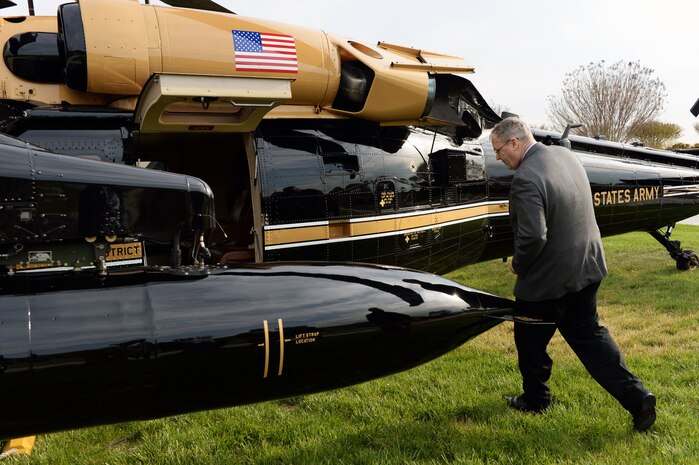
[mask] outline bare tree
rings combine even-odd
[[[694,126],[695,131],[699,133],[699,123],[696,123]]]
[[[560,96],[549,96],[548,116],[557,126],[564,127],[569,123],[582,123],[583,127],[574,131],[578,134],[591,136],[602,135],[611,140],[626,142],[632,138],[634,133],[640,125],[654,118],[662,111],[666,96],[664,83],[653,76],[654,71],[635,62],[619,61],[607,67],[603,60],[580,67],[565,76]]]

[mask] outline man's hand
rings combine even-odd
[[[512,273],[516,275],[517,275],[517,273],[513,267],[512,261],[510,259],[509,264],[509,268]]]

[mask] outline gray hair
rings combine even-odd
[[[508,117],[497,124],[492,130],[491,137],[493,136],[497,137],[499,141],[506,141],[512,139],[517,139],[523,141],[530,140],[533,136],[531,130],[525,122],[516,117]]]

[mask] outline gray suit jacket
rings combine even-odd
[[[546,146],[537,142],[522,161],[512,180],[510,195],[510,218],[514,233],[514,255],[511,263],[518,275],[513,293],[517,298],[527,301],[538,301],[558,298],[568,293],[576,292],[590,284],[601,280],[607,273],[604,253],[599,230],[594,214],[590,184],[580,160],[569,150],[559,146]]]

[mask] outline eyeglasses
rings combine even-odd
[[[500,147],[501,148],[495,149],[495,154],[498,155],[499,155],[499,152],[512,141],[516,139],[517,138],[512,138],[508,140]]]

